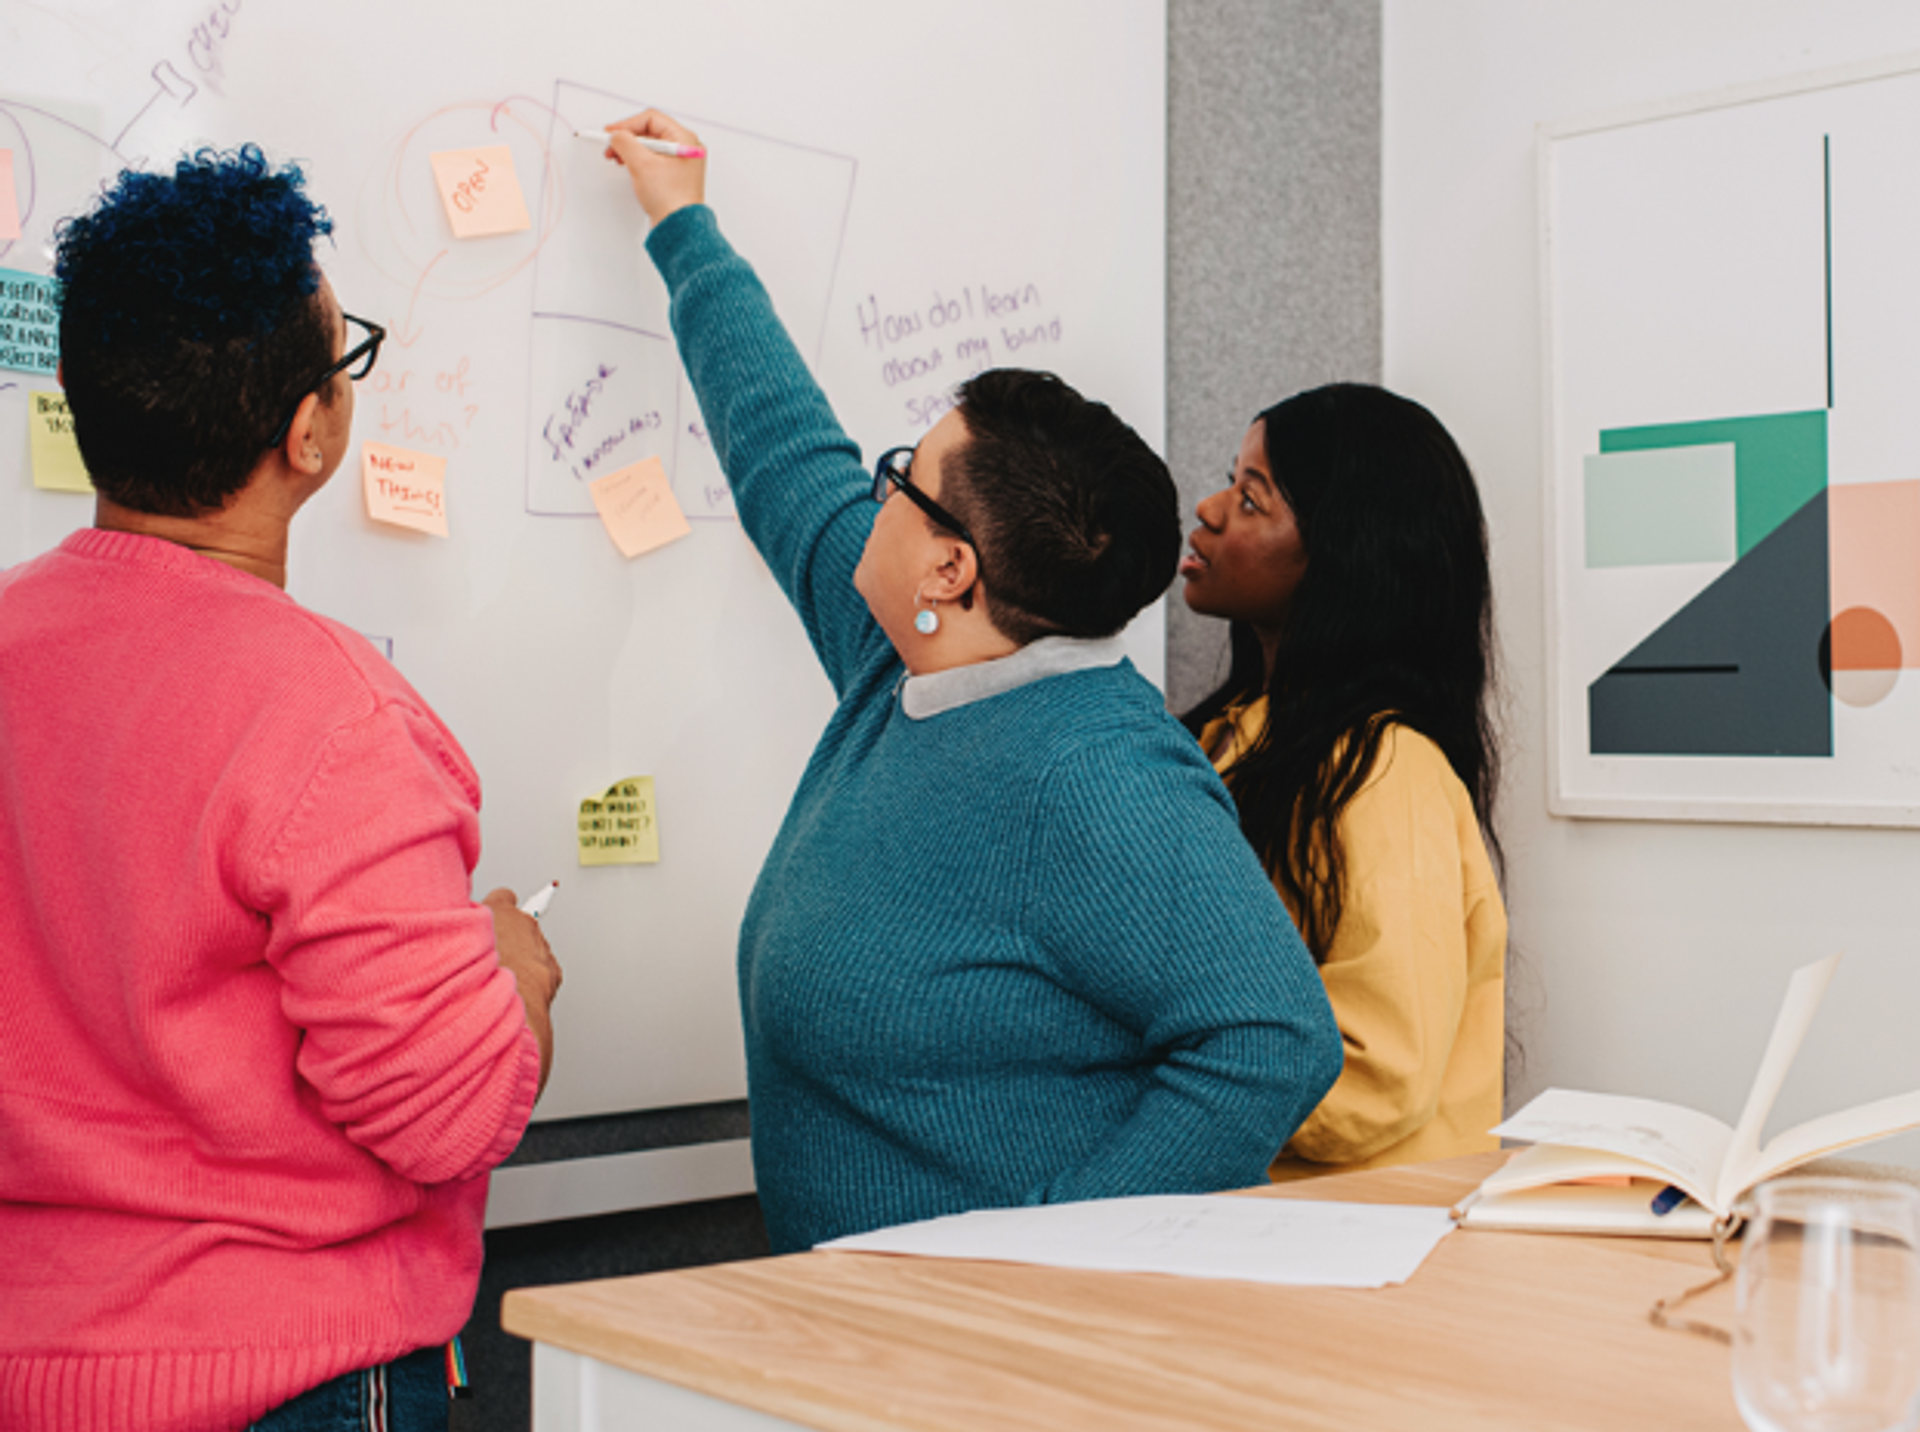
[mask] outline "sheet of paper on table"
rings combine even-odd
[[[976,1211],[823,1242],[818,1249],[1020,1263],[1087,1270],[1141,1272],[1301,1286],[1376,1288],[1406,1281],[1454,1226],[1447,1208],[1353,1204],[1259,1197],[1150,1196],[1088,1202]]]

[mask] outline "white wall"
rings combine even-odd
[[[1509,897],[1518,967],[1512,1009],[1529,1056],[1512,1092],[1524,1097],[1549,1083],[1668,1098],[1734,1120],[1791,967],[1840,947],[1849,952],[1769,1127],[1920,1085],[1920,832],[1551,819],[1547,813],[1540,320],[1534,170],[1535,124],[1920,49],[1920,5],[1894,0],[1386,0],[1384,14],[1383,229],[1385,383],[1430,405],[1462,442],[1489,506],[1509,704],[1508,774],[1501,826],[1509,853]],[[1920,1135],[1877,1146],[1872,1156],[1920,1164]]]

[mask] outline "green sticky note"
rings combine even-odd
[[[0,367],[51,377],[57,372],[59,357],[57,287],[50,277],[0,267]]]

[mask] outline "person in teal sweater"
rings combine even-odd
[[[775,315],[765,291],[704,206],[704,161],[659,157],[632,136],[699,143],[685,127],[653,111],[610,127],[609,156],[623,163],[653,226],[645,242],[670,291],[672,327],[744,527],[796,609],[839,698],[751,896],[742,927],[739,962],[757,1185],[773,1249],[783,1252],[882,1226],[978,1208],[1250,1186],[1341,1072],[1341,1043],[1318,975],[1206,758],[1123,654],[1120,629],[1171,582],[1182,540],[1177,494],[1164,465],[1122,421],[1051,375],[1000,369],[976,376],[915,449],[889,451],[870,474]]]

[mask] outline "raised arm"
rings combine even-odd
[[[750,266],[728,244],[703,201],[706,159],[657,155],[640,141],[645,138],[698,147],[699,136],[665,115],[649,111],[609,126],[609,154],[625,165],[636,195],[653,224],[646,247],[669,288],[673,331],[743,525],[796,610],[836,690],[886,641],[851,582],[877,509],[870,499],[870,477]]]

